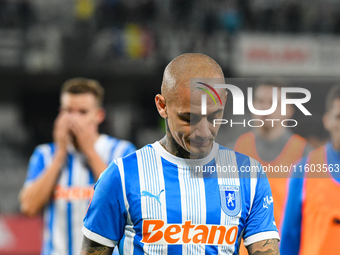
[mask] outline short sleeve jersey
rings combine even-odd
[[[67,255],[79,254],[83,236],[81,230],[83,224],[82,220],[85,214],[90,200],[93,194],[93,189],[95,181],[91,170],[84,155],[73,148],[69,147],[66,161],[62,168],[59,176],[50,202],[45,206],[44,213],[44,231],[42,253],[44,255],[52,254],[55,255]],[[121,140],[102,134],[97,140],[95,144],[95,150],[104,162],[108,165],[113,159],[127,155],[135,151],[135,146],[131,143],[127,141]],[[55,146],[52,142],[51,144],[44,144],[37,146],[33,154],[30,159],[25,186],[29,185],[41,175],[51,164],[55,150]]]
[[[95,187],[94,195],[84,220],[83,232],[86,237],[101,244],[111,247],[118,245],[120,254],[236,254],[242,237],[247,245],[266,239],[280,239],[278,234],[273,215],[273,203],[270,187],[260,164],[247,156],[222,147],[215,143],[210,153],[206,158],[189,160],[173,156],[168,152],[156,141],[153,145],[148,145],[126,157],[115,160],[102,174]],[[251,167],[258,168],[258,172],[247,172]]]

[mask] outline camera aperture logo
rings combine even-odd
[[[201,113],[202,115],[206,115],[207,113],[207,99],[206,94],[202,94],[201,98],[202,102],[201,107]],[[214,92],[214,93],[217,97],[218,98],[221,105],[222,107],[222,101],[216,90],[211,86],[205,83],[201,82],[197,82],[197,83],[205,86],[210,89],[210,90]],[[214,97],[209,90],[199,87],[195,87],[198,89],[202,90],[208,94],[212,99],[214,101],[215,105],[217,105],[216,101]]]
[[[303,104],[307,103],[311,99],[311,95],[310,91],[304,88],[294,87],[281,87],[281,116],[285,116],[287,113],[287,104],[295,105],[304,115],[308,116],[312,115]],[[215,89],[222,88],[229,90],[233,99],[233,115],[244,115],[245,113],[244,105],[245,101],[245,97],[241,89],[234,85],[228,84],[216,84],[212,86],[202,82],[196,82],[205,86],[215,93],[222,104],[220,97]],[[247,87],[247,105],[250,112],[255,115],[261,116],[270,115],[276,111],[278,104],[278,88],[273,86],[272,95],[272,104],[270,108],[265,110],[259,110],[254,107],[253,100],[253,87]],[[245,119],[241,122],[236,122],[232,120],[222,119],[213,119],[213,126],[229,123],[231,128],[234,125],[241,125],[245,127],[247,123],[249,127],[260,127],[264,125],[264,120],[258,119],[251,119],[247,121]],[[265,119],[265,121],[271,122],[271,126],[274,127],[274,123],[279,121],[283,127],[295,127],[299,123],[294,119],[285,119],[281,120],[277,119]],[[206,94],[201,94],[201,115],[207,115],[207,99]],[[298,98],[287,98],[288,93],[296,93],[304,95],[304,97]],[[199,87],[195,87],[206,92],[213,100],[216,106],[216,101],[211,92],[206,89]]]

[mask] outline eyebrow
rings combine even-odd
[[[177,113],[178,116],[190,116],[190,114],[200,115],[198,114],[187,112],[183,112],[185,113]],[[210,114],[207,115],[211,115],[214,114],[219,113],[224,111],[221,109],[219,109],[214,112]]]
[[[213,114],[219,113],[224,111],[221,109],[219,109],[212,113]],[[210,114],[209,113],[209,115],[210,115]]]
[[[190,112],[187,112],[183,113],[177,113],[177,115],[186,116],[190,116]]]

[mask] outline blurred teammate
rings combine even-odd
[[[264,124],[262,127],[253,128],[253,130],[240,136],[235,145],[234,150],[247,155],[259,161],[264,166],[287,166],[289,170],[291,164],[295,163],[310,152],[311,148],[307,144],[306,140],[293,132],[289,129],[281,125],[281,121],[285,119],[289,119],[293,116],[294,110],[293,105],[287,105],[287,115],[281,116],[281,88],[286,85],[281,79],[272,79],[264,81],[255,87],[254,96],[254,108],[258,110],[265,110],[270,109],[272,105],[273,90],[274,86],[278,88],[278,96],[277,108],[272,114],[264,116],[254,115],[254,119],[261,119]],[[275,202],[274,211],[274,216],[278,229],[280,229],[284,204],[284,200],[286,196],[286,190],[289,173],[271,173],[267,172],[268,179],[271,187],[273,198]],[[241,246],[241,250],[240,254],[247,254],[245,248]],[[273,119],[276,121],[266,121],[266,119]]]
[[[44,208],[44,239],[42,254],[53,254],[64,255],[79,254],[82,240],[82,219],[85,214],[89,201],[93,194],[93,185],[103,171],[114,158],[120,157],[135,151],[134,145],[129,142],[117,139],[104,134],[98,134],[98,127],[105,117],[105,112],[102,106],[104,91],[97,81],[83,78],[76,78],[67,81],[62,87],[60,99],[60,112],[55,121],[53,136],[54,142],[37,146],[29,162],[27,178],[20,194],[21,210],[25,215],[34,215],[38,213]]]
[[[164,72],[161,94],[156,95],[155,101],[159,114],[165,119],[167,131],[164,138],[112,163],[97,182],[94,195],[84,220],[82,254],[111,254],[113,247],[118,245],[121,254],[237,254],[240,240],[243,236],[250,254],[279,254],[277,242],[279,237],[274,221],[270,187],[263,172],[252,173],[252,180],[250,173],[226,172],[208,172],[208,177],[201,171],[196,171],[198,167],[232,166],[240,171],[241,167],[253,166],[262,169],[260,164],[249,157],[225,148],[214,142],[220,125],[213,126],[213,119],[222,119],[224,108],[222,101],[226,102],[227,92],[223,89],[212,90],[216,98],[221,99],[221,104],[217,104],[209,97],[207,101],[207,115],[201,115],[201,101],[202,91],[213,84],[190,83],[191,78],[215,78],[220,83],[224,83],[223,73],[219,65],[211,58],[202,54],[184,54],[174,59],[166,68]]]
[[[317,255],[321,254],[334,255],[339,254],[340,248],[339,238],[340,234],[340,177],[339,173],[340,155],[340,86],[335,86],[329,91],[326,101],[326,112],[323,118],[323,123],[325,128],[330,134],[331,140],[325,145],[313,151],[298,164],[295,168],[289,183],[289,190],[285,213],[282,228],[282,235],[281,252],[285,255]]]
[[[281,121],[285,119],[289,119],[293,116],[294,110],[293,105],[287,104],[287,115],[281,116],[281,87],[285,86],[281,80],[269,80],[263,82],[255,88],[254,97],[254,108],[260,110],[266,110],[271,108],[272,104],[273,87],[278,87],[278,97],[277,108],[272,114],[263,116],[254,115],[254,119],[261,119],[264,124],[262,127],[253,128],[253,130],[239,137],[235,145],[234,150],[247,155],[259,161],[264,166],[281,166],[279,165],[289,166],[299,160],[311,151],[311,147],[307,145],[306,140],[298,135],[293,133],[290,129],[281,125]],[[286,183],[289,173],[275,173],[267,172],[275,203],[274,212],[274,216],[279,229],[282,215],[284,199],[286,194]],[[264,121],[267,119],[275,119],[275,121]]]

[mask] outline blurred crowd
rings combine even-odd
[[[221,66],[226,77],[251,78],[248,63],[261,67],[271,76],[279,69],[281,78],[285,76],[283,69],[301,78],[301,70],[311,77],[335,77],[340,56],[340,38],[332,35],[340,35],[340,0],[153,0],[0,0],[0,211],[0,215],[19,213],[18,192],[25,179],[29,158],[35,145],[52,141],[53,122],[58,113],[60,85],[67,79],[81,76],[96,79],[101,82],[106,92],[105,106],[107,118],[100,127],[100,132],[131,141],[139,148],[144,145],[159,139],[164,135],[164,122],[157,114],[154,103],[154,97],[159,91],[162,73],[166,64],[175,57],[185,52],[201,52],[214,58]],[[294,117],[300,124],[288,134],[299,134],[315,149],[330,139],[321,121],[324,110],[323,102],[330,87],[339,81],[335,78],[331,80],[322,79],[314,82],[297,79],[292,86],[307,87],[313,95],[312,102],[308,107],[313,111],[313,117],[305,118],[295,113]],[[230,129],[226,126],[222,127],[217,142],[232,148],[241,134],[252,131],[250,127]],[[244,54],[237,55],[239,62],[236,70],[235,52],[240,52],[238,45],[243,45]],[[227,100],[226,118],[230,118],[232,100]],[[1,234],[6,232],[2,230],[0,218],[0,239],[6,240]],[[247,143],[243,149],[256,151],[256,147],[250,148]],[[269,42],[267,35],[278,35]],[[263,160],[270,154],[265,149]],[[251,36],[257,33],[258,42]],[[237,41],[244,33],[245,39]],[[242,70],[249,71],[242,77]],[[276,140],[269,145],[278,145]],[[255,77],[263,75],[257,72]]]
[[[70,1],[64,0],[57,1],[26,0],[0,0],[0,28],[26,28],[33,24],[58,24],[66,32],[70,32],[73,28],[81,26],[98,30],[105,28],[121,28],[130,23],[135,23],[149,28],[158,33],[162,33],[165,24],[167,28],[181,28],[202,30],[209,34],[217,29],[227,30],[230,34],[241,30],[275,32],[290,32],[294,33],[303,32],[340,33],[340,1],[288,1],[278,0],[274,1],[264,0],[251,1],[247,0],[200,0],[196,1],[192,0],[77,0]]]
[[[0,99],[5,99],[0,108],[0,150],[1,170],[9,175],[15,171],[21,176],[8,183],[7,178],[0,178],[0,186],[5,190],[15,189],[22,184],[26,170],[28,156],[31,152],[33,144],[44,142],[51,136],[50,131],[58,109],[58,100],[57,91],[61,83],[70,76],[79,75],[99,77],[108,91],[108,115],[112,120],[104,123],[105,131],[113,131],[119,137],[132,140],[137,146],[159,138],[159,121],[154,110],[153,98],[159,85],[162,65],[183,52],[202,52],[214,58],[226,71],[226,77],[231,66],[230,56],[231,48],[229,39],[240,31],[278,33],[340,33],[340,0],[317,1],[249,0],[69,0],[0,0],[0,71],[7,75],[5,68],[20,66],[19,73],[39,74],[48,71],[63,70],[60,76],[40,78],[36,76],[30,79],[10,77],[0,85]],[[17,194],[13,191],[2,197],[4,201],[15,201],[11,203],[0,203],[0,211],[10,212],[18,211],[16,198]],[[110,76],[117,73],[126,75],[119,80]],[[123,119],[131,125],[121,125],[116,119]],[[122,58],[142,62],[119,62]],[[135,86],[136,74],[139,74],[138,81],[142,86]],[[147,74],[153,78],[141,80],[141,76]],[[110,68],[105,77],[102,71]]]

